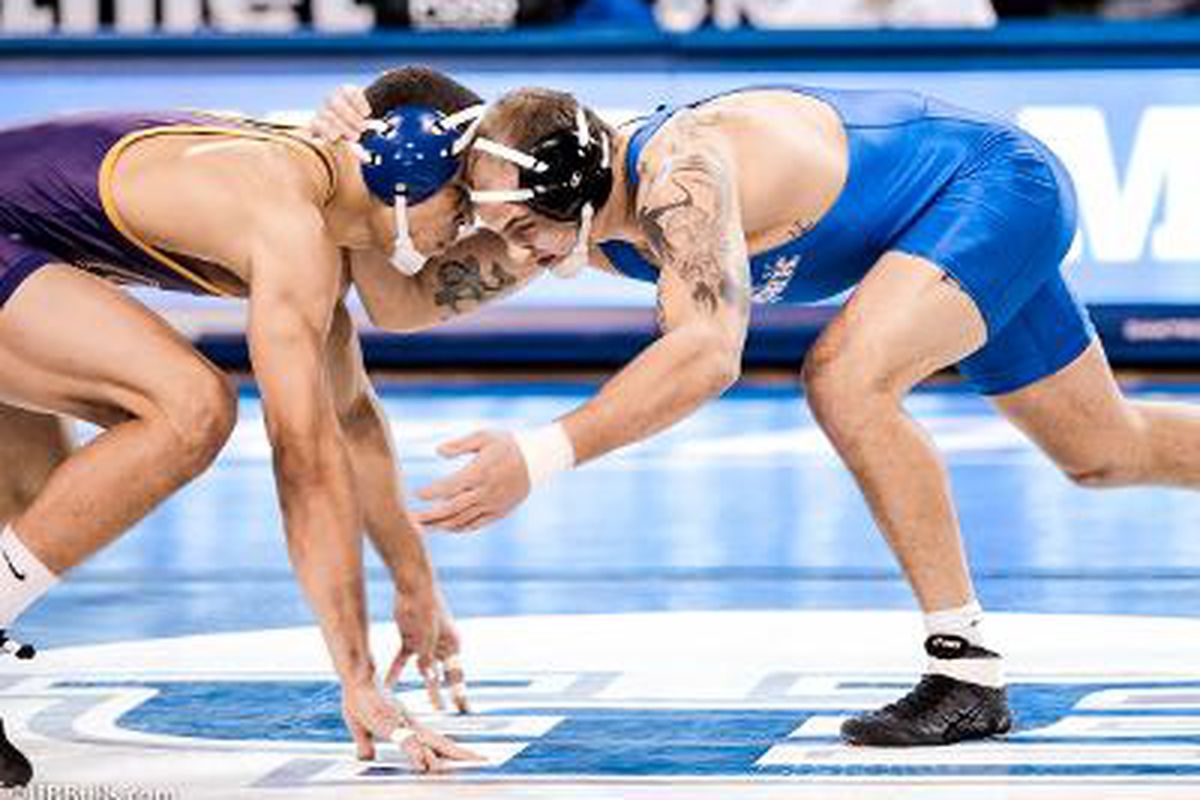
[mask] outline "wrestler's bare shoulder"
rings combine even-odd
[[[318,157],[282,140],[264,140],[235,136],[180,133],[143,138],[127,147],[115,162],[110,182],[113,204],[128,226],[154,246],[219,264],[244,280],[248,274],[247,228],[264,214],[307,203],[318,207],[330,190],[330,178]]]
[[[682,109],[673,116],[647,146],[648,155],[685,140],[698,141],[721,139],[732,141],[736,146],[745,141],[761,151],[774,147],[788,148],[799,142],[818,142],[835,145],[844,142],[844,133],[838,113],[822,100],[794,89],[749,89],[718,96],[697,105]]]
[[[835,109],[812,96],[788,89],[756,89],[727,94],[676,112],[646,146],[638,164],[641,185],[652,182],[686,153],[706,153],[724,161],[736,181],[743,225],[752,252],[770,248],[802,234],[826,213],[840,193],[848,173],[848,149],[845,131]]]

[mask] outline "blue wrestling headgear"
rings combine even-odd
[[[390,206],[398,195],[405,197],[409,205],[416,205],[436,193],[456,174],[459,164],[455,146],[460,134],[455,128],[444,124],[445,117],[434,109],[424,106],[404,106],[394,110],[382,119],[371,122],[371,128],[360,143],[367,156],[362,168],[365,181],[371,192]]]
[[[441,190],[457,173],[465,139],[458,128],[476,119],[483,113],[483,105],[447,115],[427,106],[409,105],[394,109],[382,119],[368,121],[368,130],[357,147],[364,180],[370,192],[386,204],[396,206],[397,236],[392,263],[408,274],[416,274],[426,260],[414,247],[408,232],[407,207],[421,203]]]

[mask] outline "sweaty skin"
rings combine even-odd
[[[415,652],[436,696],[435,660],[456,654],[458,646],[421,540],[420,528],[404,505],[385,419],[371,388],[343,299],[349,283],[342,250],[368,247],[387,252],[394,234],[393,211],[370,197],[349,150],[337,147],[334,183],[315,153],[276,141],[174,134],[138,140],[122,152],[113,172],[113,199],[120,215],[138,238],[187,260],[193,271],[230,294],[248,297],[250,355],[262,396],[291,561],[317,617],[343,688],[345,717],[362,757],[373,757],[373,739],[386,739],[402,723],[417,731],[402,747],[418,769],[437,769],[441,758],[465,759],[472,755],[408,718],[379,689],[367,637],[360,527],[364,525],[393,574],[398,591],[397,612],[407,656]],[[29,430],[25,445],[38,450],[35,435],[50,441],[40,447],[62,468],[21,474],[26,484],[7,510],[22,539],[55,573],[68,570],[107,544],[209,462],[233,425],[222,377],[161,321],[103,281],[64,265],[48,265],[31,276],[0,312],[0,402],[96,421],[108,430],[69,459],[48,418]],[[451,186],[414,209],[410,222],[416,245],[431,252],[452,240],[461,211],[462,191]]]

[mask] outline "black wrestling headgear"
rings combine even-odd
[[[597,209],[607,201],[613,186],[613,172],[610,161],[610,141],[602,131],[599,137],[593,136],[582,106],[576,106],[576,126],[555,131],[541,139],[527,153],[478,136],[470,146],[515,164],[519,171],[519,188],[514,190],[476,191],[470,194],[474,203],[525,203],[533,210],[559,222],[582,222],[585,208]]]

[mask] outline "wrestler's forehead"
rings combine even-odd
[[[486,154],[476,154],[468,160],[466,179],[473,190],[501,190],[518,188],[519,180],[519,173],[516,166],[501,159],[491,157]]]

